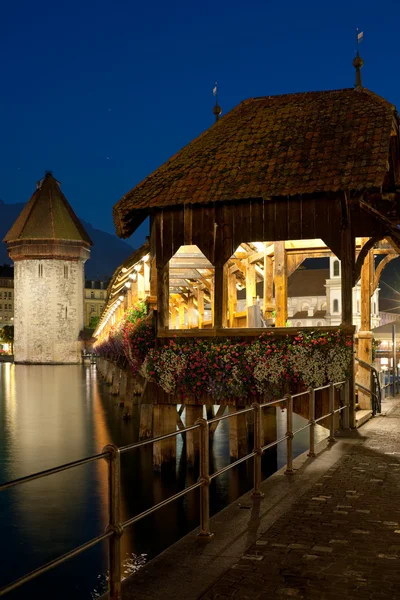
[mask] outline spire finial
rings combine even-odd
[[[215,85],[213,89],[213,96],[214,94],[216,100],[213,109],[213,113],[215,116],[216,122],[218,121],[221,114],[222,114],[222,110],[218,103],[218,82],[215,82]]]
[[[359,32],[358,27],[356,30],[356,56],[353,61],[353,65],[356,70],[356,74],[355,89],[362,89],[361,69],[364,63],[363,59],[359,56],[359,45],[363,39],[363,32]]]

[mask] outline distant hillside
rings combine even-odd
[[[95,228],[91,224],[81,221],[94,244],[91,250],[91,258],[86,262],[85,269],[85,274],[87,279],[100,279],[106,276],[110,278],[114,271],[126,258],[132,254],[134,250],[131,246],[114,235],[107,233]],[[0,239],[1,241],[20,213],[24,205],[23,203],[11,204],[7,204],[0,200]],[[0,244],[0,264],[11,264],[12,261],[8,257],[6,245],[2,241]]]

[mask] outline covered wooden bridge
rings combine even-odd
[[[137,272],[145,277],[140,293],[157,312],[157,335],[160,341],[174,335],[190,337],[243,335],[258,336],[274,320],[276,334],[287,325],[287,277],[307,258],[335,255],[341,263],[341,304],[342,326],[350,335],[353,331],[352,289],[361,276],[361,329],[358,335],[358,354],[366,363],[371,363],[371,297],[384,267],[400,250],[400,170],[399,121],[395,106],[369,90],[360,88],[257,98],[244,101],[124,196],[114,207],[113,214],[117,235],[128,238],[146,218],[150,218],[149,246],[143,252]],[[125,297],[112,293],[96,334],[100,339],[105,336],[116,304],[127,306]],[[360,368],[357,376],[363,387],[369,387],[370,374],[367,368]],[[246,295],[246,311],[236,311],[238,294],[242,289]],[[114,277],[122,282],[133,262]],[[374,255],[387,255],[375,269]],[[371,400],[365,393],[360,400],[367,407]],[[262,286],[262,295],[257,293],[257,284]]]

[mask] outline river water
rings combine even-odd
[[[129,422],[122,419],[122,411],[93,366],[29,366],[0,363],[0,483],[24,476],[97,453],[108,443],[123,445],[138,440],[138,413]],[[1,562],[0,587],[102,533],[107,523],[107,465],[104,460],[83,466],[36,481],[23,484],[0,493]],[[197,469],[186,469],[182,436],[178,436],[176,468],[159,474],[153,472],[151,446],[126,453],[121,456],[122,486],[121,508],[124,520],[195,482],[198,475]],[[90,600],[103,590],[107,561],[107,543],[104,542],[9,594],[10,600],[33,598],[65,600]],[[199,490],[195,491],[139,522],[125,532],[122,538],[122,553],[126,572],[130,573],[133,560],[149,560],[199,524]],[[211,488],[211,510],[213,515],[252,487],[252,461],[248,461],[213,480]],[[229,462],[228,422],[223,420],[215,433],[210,454],[211,470],[217,470]],[[263,459],[264,477],[269,475],[286,463],[285,447],[281,443],[277,449],[272,449]],[[308,429],[294,437],[294,454],[298,455],[308,449]],[[278,409],[278,437],[286,431],[285,414]],[[306,421],[295,416],[294,429],[301,427]],[[319,439],[327,435],[321,428],[317,427]]]

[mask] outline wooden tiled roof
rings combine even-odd
[[[209,129],[189,144],[124,196],[114,207],[113,215],[117,233],[122,237],[129,236],[153,208],[195,203],[202,203],[275,197],[349,190],[374,189],[381,187],[386,173],[391,130],[396,107],[368,90],[343,89],[334,91],[304,93],[249,99],[238,105]]]
[[[4,238],[3,242],[11,242],[19,240],[59,240],[82,241],[92,245],[91,240],[61,190],[58,182],[51,174],[47,173],[26,205]]]

